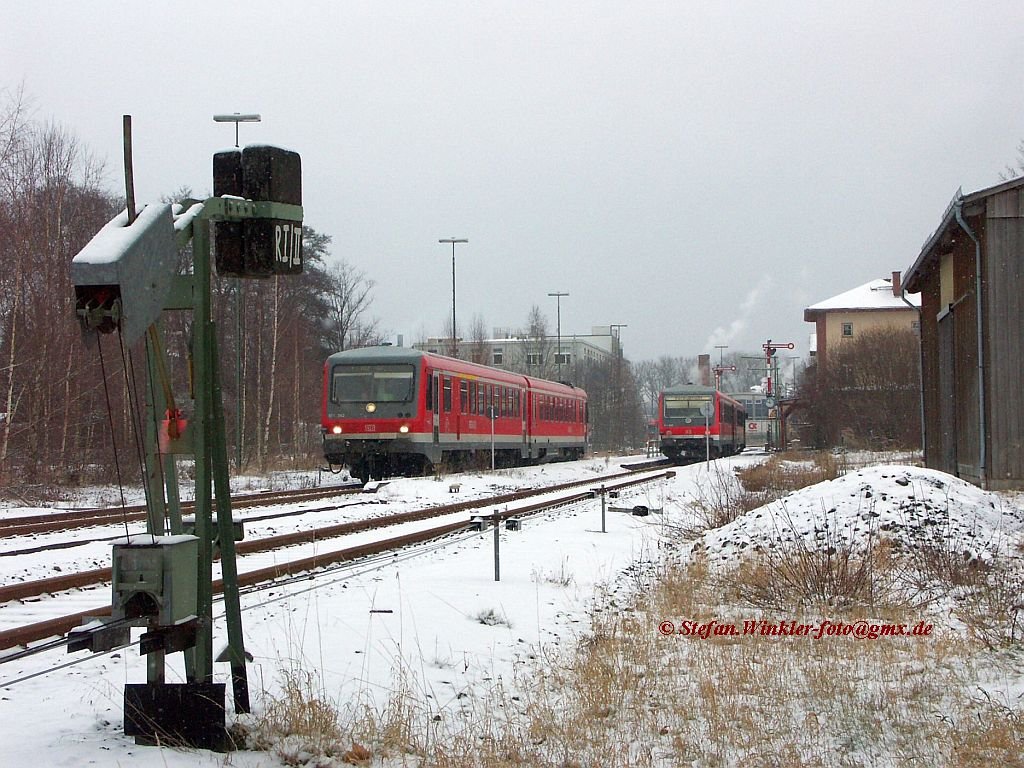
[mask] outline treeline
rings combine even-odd
[[[125,203],[103,186],[104,169],[66,128],[32,119],[22,93],[0,95],[0,242],[3,248],[0,275],[0,487],[16,493],[82,480],[114,480],[117,467],[128,483],[140,478],[139,424],[146,372],[143,346],[123,349],[116,335],[82,336],[76,319],[69,265],[74,256]],[[306,226],[304,242],[305,270],[301,276],[242,281],[214,277],[213,296],[230,455],[262,469],[281,461],[315,456],[319,449],[319,403],[323,360],[331,351],[380,341],[378,322],[369,315],[373,282],[346,262],[329,259],[330,238]],[[162,323],[170,377],[179,407],[189,407],[189,317],[170,311]]]

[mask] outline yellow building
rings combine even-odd
[[[899,272],[893,272],[892,277],[874,280],[805,309],[804,320],[815,324],[816,331],[812,338],[812,353],[816,358],[819,366],[824,366],[828,351],[836,348],[845,341],[854,339],[866,332],[882,328],[902,328],[919,331],[920,294],[902,295]]]

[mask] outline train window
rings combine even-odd
[[[469,383],[463,379],[460,383],[460,412],[464,414],[468,413],[469,395]]]
[[[680,422],[684,419],[699,419],[703,421],[704,417],[701,411],[701,406],[711,401],[710,396],[681,396],[665,395],[664,400],[663,415],[666,423]]]
[[[434,410],[434,405],[435,399],[433,373],[429,369],[424,372],[426,380],[426,410]]]
[[[410,402],[413,398],[414,368],[410,365],[339,365],[334,367],[332,374],[331,401],[337,403],[402,402]]]
[[[449,413],[452,411],[452,377],[447,376],[443,378],[443,411]]]

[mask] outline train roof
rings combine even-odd
[[[662,394],[683,394],[687,395],[696,394],[712,394],[716,391],[713,387],[701,385],[686,384],[665,388]]]
[[[532,390],[563,396],[587,397],[586,392],[582,389],[565,382],[558,382],[527,376],[525,378]]]
[[[662,395],[711,395],[717,393],[723,398],[738,403],[734,395],[718,390],[710,386],[688,384],[665,388],[662,392]]]
[[[364,362],[371,363],[414,363],[423,358],[425,353],[405,347],[387,346],[376,346],[350,349],[332,354],[326,359],[331,363],[345,362],[356,363]]]
[[[463,374],[488,377],[509,383],[524,384],[533,390],[556,395],[581,397],[586,398],[585,391],[571,385],[533,377],[510,371],[438,354],[404,347],[386,346],[378,346],[346,350],[332,354],[327,359],[328,366],[341,363],[356,364],[415,364],[425,361],[437,368]]]

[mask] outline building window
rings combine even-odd
[[[920,321],[916,320],[912,321],[911,325],[912,327],[912,331],[919,334],[920,332]]]
[[[556,365],[566,365],[570,363],[571,354],[565,353],[559,353],[555,355],[555,361]]]
[[[528,353],[526,357],[526,361],[528,366],[538,366],[542,364],[542,355],[539,353]]]
[[[852,322],[842,323],[842,337],[853,337],[853,326]]]
[[[495,347],[497,348],[493,348],[492,357],[492,364],[496,366],[502,365],[503,361],[503,348],[499,348]]]

